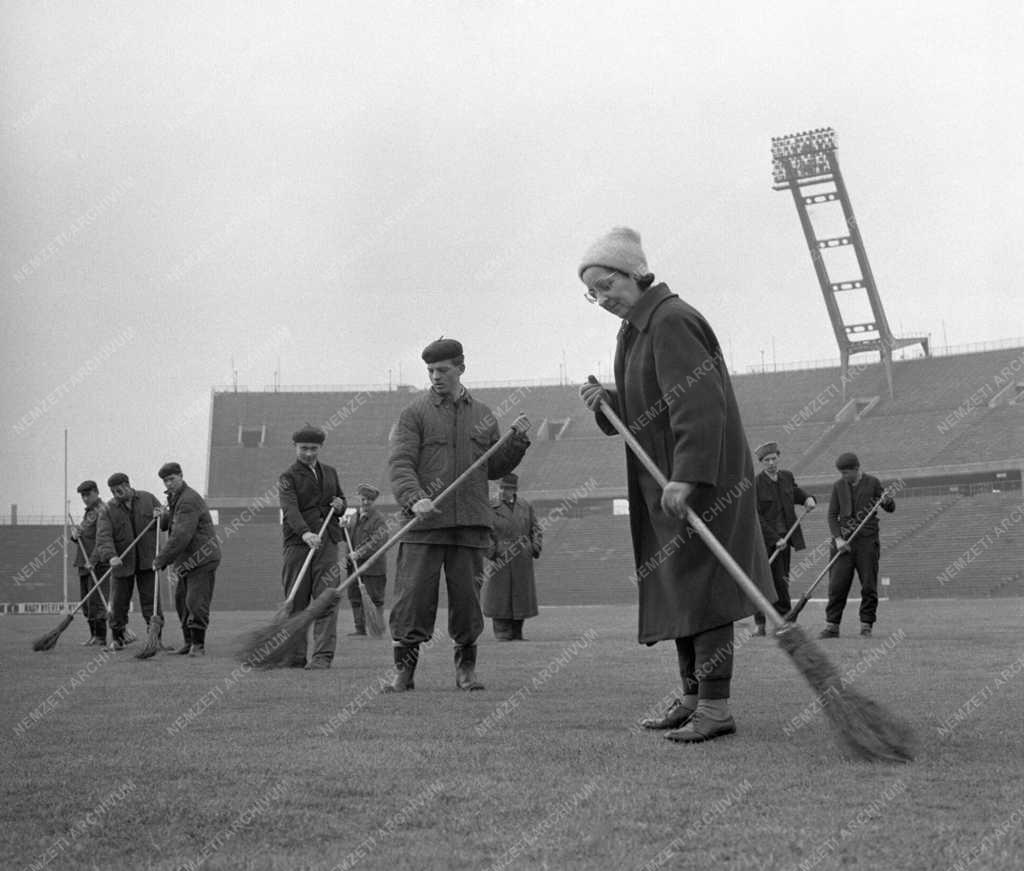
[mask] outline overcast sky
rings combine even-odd
[[[609,366],[618,321],[584,302],[575,269],[587,244],[614,224],[638,228],[654,274],[708,316],[736,372],[775,356],[780,363],[838,356],[790,195],[771,189],[770,136],[831,124],[838,130],[841,164],[894,331],[930,334],[939,345],[1024,336],[1018,281],[1024,267],[1020,105],[1024,104],[1024,16],[1018,3],[698,3],[418,2],[235,4],[32,2],[0,3],[0,176],[4,208],[0,223],[2,511],[60,513],[63,494],[63,430],[69,428],[71,497],[77,481],[126,470],[139,486],[159,492],[156,468],[173,457],[201,490],[206,480],[209,387],[231,382],[233,357],[240,385],[270,385],[279,364],[284,385],[398,382],[426,383],[418,351],[441,333],[462,339],[467,351],[467,381],[558,377],[564,353],[570,380]]]

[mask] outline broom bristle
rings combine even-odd
[[[164,619],[162,614],[158,612],[152,615],[149,625],[146,643],[140,651],[134,655],[136,659],[147,659],[153,657],[162,649],[161,634],[164,623]]]
[[[334,603],[338,592],[333,589],[323,591],[306,609],[288,616],[284,621],[276,621],[242,636],[239,643],[238,658],[254,668],[267,669],[287,667],[301,647],[305,644],[308,627],[327,612]]]
[[[879,704],[861,695],[848,686],[844,686],[840,674],[820,650],[797,625],[789,625],[775,633],[776,639],[821,699],[826,714],[835,729],[840,744],[853,755],[862,759],[907,762],[914,759],[915,736],[909,725],[901,721]]]
[[[385,628],[382,614],[373,601],[361,578],[357,579],[359,587],[362,603],[365,625],[368,632],[372,637],[377,638],[383,637]]]
[[[36,639],[33,643],[33,651],[46,651],[52,649],[56,644],[60,636],[67,628],[73,620],[73,614],[67,614],[62,619],[60,623],[55,629]]]

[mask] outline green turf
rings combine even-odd
[[[391,669],[389,642],[342,638],[332,671],[242,674],[229,654],[232,638],[270,615],[216,614],[206,660],[162,654],[147,662],[133,659],[137,644],[86,669],[97,652],[79,646],[86,629],[78,617],[52,652],[33,653],[30,641],[60,622],[58,617],[7,617],[2,619],[2,867],[130,869],[540,868],[947,869],[972,856],[971,869],[1024,868],[1024,600],[884,602],[874,640],[857,638],[849,618],[841,640],[821,643],[837,666],[856,677],[857,690],[905,714],[920,733],[920,759],[907,767],[842,761],[822,714],[795,728],[814,695],[772,639],[752,638],[738,648],[732,701],[739,734],[704,746],[682,747],[631,727],[638,715],[675,686],[673,645],[635,645],[635,607],[550,608],[526,625],[527,644],[481,640],[478,672],[488,691],[464,695],[453,686],[450,642],[442,638],[423,656],[413,694],[385,697],[376,691]],[[800,621],[810,629],[820,625],[821,607],[812,603]]]

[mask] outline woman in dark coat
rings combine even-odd
[[[757,515],[754,467],[718,339],[702,315],[650,275],[637,232],[618,227],[592,245],[578,269],[588,299],[623,320],[617,339],[614,392],[595,383],[582,386],[581,396],[606,435],[617,433],[598,408],[605,398],[671,482],[663,491],[627,447],[626,452],[630,521],[639,594],[639,642],[648,645],[667,640],[675,641],[684,693],[662,717],[643,721],[646,728],[673,729],[665,737],[689,744],[736,732],[728,706],[733,657],[733,622],[756,613],[753,604],[683,518],[688,503],[771,601],[775,595]]]

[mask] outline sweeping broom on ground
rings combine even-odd
[[[294,652],[304,640],[308,627],[331,608],[346,588],[360,577],[418,522],[419,518],[414,516],[393,535],[346,579],[337,586],[325,590],[304,610],[291,616],[282,623],[274,623],[251,632],[241,638],[239,646],[239,660],[251,666],[261,668],[276,668],[285,666],[291,659]],[[497,451],[517,429],[522,432],[528,431],[529,423],[524,416],[520,416],[501,438],[460,474],[433,500],[436,504],[448,496]]]
[[[382,615],[370,596],[363,580],[359,578],[358,583],[365,627],[371,636],[375,638],[383,637],[385,627]],[[349,555],[354,567],[358,567],[351,538],[348,529],[344,526],[344,532],[349,551]]]
[[[76,612],[81,609],[89,597],[112,572],[114,567],[110,567],[94,585],[78,604],[65,616],[57,627],[34,641],[33,646],[34,651],[49,651],[55,646],[61,635],[71,623]],[[119,558],[123,559],[146,533],[156,520],[154,517],[147,525],[125,549]]]
[[[814,508],[805,508],[800,516],[796,520],[784,537],[775,547],[775,550],[769,559],[769,565],[771,565],[783,550],[790,539],[802,522],[802,521]]]
[[[142,649],[135,654],[135,659],[149,659],[164,649],[161,638],[164,620],[160,590],[160,571],[154,570],[154,609],[150,619],[146,642]],[[156,531],[155,554],[160,552],[160,526],[158,522]]]
[[[775,631],[775,638],[817,694],[842,746],[855,756],[867,760],[882,760],[905,762],[913,760],[913,731],[878,704],[843,685],[840,674],[824,655],[796,625],[786,622],[691,507],[687,506],[686,519],[724,567],[771,623]],[[662,489],[668,484],[667,477],[647,454],[640,444],[607,403],[601,400],[601,411],[626,441],[629,447]]]
[[[837,549],[837,553],[833,556],[798,601],[785,616],[785,620],[789,622],[795,622],[797,618],[808,602],[813,592],[819,583],[833,565],[845,551]],[[884,494],[881,498],[875,502],[866,515],[847,539],[848,543],[854,539],[870,517],[874,515],[888,497],[888,494]]]
[[[108,619],[112,611],[109,603],[101,587],[101,583],[97,577],[81,539],[76,533],[75,540],[81,554],[88,569],[94,585],[93,589],[98,593]],[[68,519],[72,526],[75,526],[73,519],[68,513]]]

